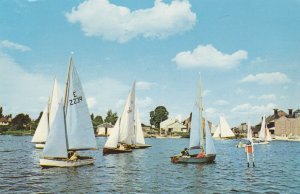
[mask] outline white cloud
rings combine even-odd
[[[0,40],[0,48],[12,49],[21,51],[23,52],[32,50],[27,46],[16,43],[6,40],[2,40],[1,42]]]
[[[243,50],[239,50],[231,54],[225,54],[219,51],[211,45],[197,45],[199,46],[192,51],[184,51],[177,54],[172,60],[176,63],[178,67],[183,68],[195,68],[199,67],[216,68],[227,69],[232,68],[240,64],[241,61],[246,59],[248,58],[248,54],[247,52]]]
[[[136,103],[136,104],[139,109],[146,108],[152,105],[153,103],[153,99],[149,97],[145,97],[147,98],[141,99],[137,98]]]
[[[207,96],[210,92],[211,94],[211,90],[204,90],[202,93],[203,97]]]
[[[150,88],[156,85],[156,83],[150,82],[140,81],[136,83],[136,88],[139,90],[147,90],[152,89]]]
[[[241,83],[248,82],[256,82],[260,84],[282,84],[290,82],[290,80],[286,74],[279,72],[273,72],[271,73],[259,73],[255,75],[251,74],[247,76],[240,80]]]
[[[228,101],[221,99],[219,101],[218,99],[215,103],[216,105],[221,106],[227,105],[230,103]]]
[[[23,69],[8,55],[4,53],[0,52],[0,78],[1,82],[0,93],[0,106],[4,107],[6,113],[10,113],[14,115],[18,113],[25,113],[29,114],[33,118],[37,117],[39,112],[42,111],[48,100],[45,96],[49,96],[51,92],[51,87],[53,78],[49,77],[46,75],[32,74],[27,72]]]
[[[271,103],[270,103],[266,105],[252,105],[248,103],[244,103],[246,104],[242,104],[238,105],[231,109],[231,112],[234,113],[251,114],[259,115],[263,115],[268,113],[273,110],[276,106],[275,104]]]
[[[96,99],[93,97],[88,97],[87,100],[88,107],[91,108],[95,107],[95,106],[97,103]]]
[[[90,113],[103,114],[107,112],[107,110],[115,108],[119,108],[119,110],[113,110],[114,112],[116,111],[120,111],[122,107],[118,104],[121,98],[122,99],[126,99],[130,89],[130,87],[119,81],[112,78],[107,77],[103,77],[103,78],[93,80],[85,81],[83,84],[84,90],[87,98],[92,97],[94,98],[97,103],[96,106],[91,107],[90,109]]]
[[[165,38],[169,36],[182,33],[191,29],[195,25],[196,19],[196,14],[191,11],[191,6],[189,1],[181,1],[177,0],[173,1],[169,4],[165,3],[160,0],[156,0],[153,8],[135,10],[133,11],[126,7],[116,5],[111,3],[107,0],[86,0],[77,7],[72,9],[72,11],[66,14],[67,20],[72,23],[79,23],[86,36],[95,36],[100,37],[106,40],[117,41],[121,43],[126,42],[136,37],[142,36],[146,38]]]
[[[265,94],[260,96],[257,98],[260,100],[276,100],[276,96],[273,94]]]

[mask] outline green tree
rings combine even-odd
[[[103,120],[102,116],[98,116],[98,114],[92,121],[94,129],[96,129],[99,124],[100,126],[103,122]]]
[[[160,127],[160,123],[165,120],[168,119],[168,114],[169,114],[167,110],[164,106],[159,106],[155,108],[155,110],[150,112],[150,124],[156,126],[154,127],[158,128]]]
[[[92,112],[91,117],[92,122],[94,119],[94,114]]]
[[[113,126],[115,124],[118,118],[116,111],[114,114],[112,111],[113,110],[108,110],[107,115],[104,121],[104,122],[111,123]]]
[[[0,107],[0,118],[4,117],[3,116],[3,109],[4,108]]]
[[[31,120],[29,116],[29,115],[21,113],[21,114],[16,115],[12,120],[12,126],[13,126],[17,129],[24,129],[29,125],[27,124],[31,124]]]

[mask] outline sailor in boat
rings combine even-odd
[[[77,161],[75,160],[79,159],[80,156],[79,155],[76,151],[70,151],[68,154],[68,159],[71,161]]]
[[[125,147],[121,144],[120,143],[117,145],[117,149],[121,150],[125,150]]]
[[[190,157],[189,151],[188,153],[188,148],[184,148],[183,152],[182,150],[181,153],[181,157],[185,157],[188,158]]]
[[[199,154],[197,154],[196,158],[204,158],[205,157],[205,153],[203,149],[202,148]]]

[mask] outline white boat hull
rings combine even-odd
[[[40,159],[40,166],[45,167],[76,167],[80,166],[93,164],[95,160],[94,158],[86,157],[86,159],[79,159],[75,161],[68,160],[66,159]]]
[[[43,149],[45,145],[46,144],[35,144],[35,148],[39,149]]]

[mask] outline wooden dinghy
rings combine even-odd
[[[77,160],[59,159],[54,159],[56,158],[51,159],[41,158],[40,161],[40,165],[43,167],[76,167],[86,165],[90,165],[94,163],[95,159],[91,157],[84,156],[80,156]]]
[[[199,99],[196,99],[193,110],[191,118],[190,141],[189,149],[191,150],[196,149],[200,149],[200,150],[199,154],[195,154],[191,155],[188,152],[186,147],[179,155],[171,156],[171,162],[176,163],[193,163],[197,164],[206,163],[210,163],[214,161],[216,157],[216,152],[211,134],[211,133],[208,127],[205,127],[205,121],[202,112],[203,108],[202,107],[202,102],[201,87],[202,89],[201,83],[201,79],[200,82],[200,86]]]
[[[126,149],[112,148],[103,148],[103,155],[114,154],[129,153],[133,152],[132,151],[132,149]]]
[[[172,156],[171,158],[171,162],[174,163],[194,163],[198,164],[205,163],[210,163],[214,162],[215,158],[216,158],[216,154],[209,154],[204,156],[204,157],[199,158],[195,157],[198,155],[196,154],[189,156]]]

